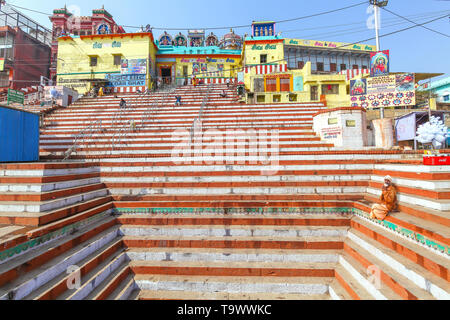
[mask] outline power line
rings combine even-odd
[[[450,38],[450,36],[441,32],[435,30],[422,25],[420,25],[413,21],[405,17],[393,12],[389,10],[384,7],[380,7],[384,10],[390,13],[407,21],[417,26],[421,26],[423,28],[433,32],[444,36]]]
[[[288,30],[282,31],[280,32],[284,33],[299,31],[307,31],[312,30],[327,29],[344,26],[348,26],[355,25],[364,24],[368,21],[364,21],[354,22],[341,24],[324,26],[307,28]],[[436,11],[417,14],[411,15],[407,17],[414,18],[424,18],[428,17],[431,18],[435,16],[439,16],[446,12],[450,12],[450,10],[446,10],[442,11]],[[390,19],[383,19],[383,21],[394,22],[399,21],[399,19],[397,18],[392,18]]]
[[[301,20],[332,13],[341,11],[362,5],[367,3],[364,1],[359,3],[340,8],[308,15],[295,18],[287,19],[283,20],[275,21],[275,23],[282,23]],[[195,29],[210,30],[233,29],[246,28],[251,27],[251,23],[246,25],[242,25],[222,27],[192,28],[170,28],[154,27],[151,29],[158,30],[190,30]],[[28,10],[37,13],[43,14],[49,16],[53,16],[50,14],[35,10],[11,4],[8,5],[25,10]],[[122,27],[139,29],[142,27],[122,25]]]

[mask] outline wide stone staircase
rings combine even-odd
[[[444,166],[430,167],[421,165],[419,153],[368,149],[341,151],[320,140],[312,130],[312,115],[326,107],[321,102],[271,105],[239,105],[233,90],[222,84],[197,87],[187,86],[147,95],[126,95],[127,108],[119,110],[120,95],[83,100],[47,116],[41,135],[41,164],[0,164],[0,299],[108,299],[113,300],[206,299],[427,299],[450,299],[449,255],[450,169]],[[391,174],[398,189],[399,208],[383,221],[373,220],[368,217],[371,205],[378,200],[383,176]],[[182,95],[182,105],[174,107],[175,95]],[[219,96],[223,89],[227,92],[227,99]]]

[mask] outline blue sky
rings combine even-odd
[[[224,27],[240,25],[249,25],[254,20],[281,20],[295,18],[340,8],[363,2],[362,0],[278,0],[274,1],[260,0],[229,0],[225,1],[209,0],[166,0],[162,1],[150,0],[65,0],[48,0],[44,1],[28,0],[12,0],[7,3],[49,13],[56,8],[76,6],[79,8],[81,15],[90,15],[92,10],[99,8],[104,4],[106,9],[111,13],[118,24],[129,26],[151,25],[159,28],[195,28]],[[450,38],[417,27],[401,33],[381,38],[381,48],[391,50],[391,71],[426,72],[446,73],[450,77]],[[364,4],[350,9],[312,18],[277,24],[276,28],[284,37],[306,39],[347,42],[354,42],[373,37],[376,31],[367,28],[367,21],[371,15],[367,13],[368,5]],[[388,9],[418,23],[424,22],[450,13],[450,1],[442,0],[389,0]],[[382,10],[380,35],[408,27],[413,25]],[[450,26],[449,17],[425,25],[446,34],[450,34]],[[50,28],[50,20],[44,15],[24,10],[20,10],[36,21]],[[243,35],[250,32],[250,27],[235,29],[236,33]],[[230,30],[209,30],[220,36]],[[125,28],[131,33],[137,30],[132,28]],[[364,43],[375,44],[375,39]],[[180,31],[168,31],[173,35]],[[157,36],[163,31],[155,30]]]

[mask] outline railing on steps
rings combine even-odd
[[[63,153],[64,157],[61,161],[67,161],[77,149],[80,145],[85,144],[86,140],[91,139],[95,132],[102,132],[104,131],[102,127],[102,120],[97,120],[95,121],[91,121],[89,125],[82,130],[78,135],[76,135],[74,142],[70,148],[66,151]],[[79,143],[80,139],[83,143]]]
[[[205,91],[206,91],[205,95],[203,96],[203,100],[200,108],[199,113],[197,118],[193,120],[193,123],[190,130],[191,142],[193,141],[195,130],[199,128],[200,127],[198,127],[201,122],[204,110],[207,104],[210,92],[211,92],[211,84],[208,84],[208,85]],[[202,90],[200,90],[200,93],[202,93]]]

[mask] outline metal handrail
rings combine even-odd
[[[191,128],[190,133],[191,139],[191,143],[193,140],[195,128],[196,123],[199,123],[202,119],[203,113],[208,101],[210,92],[211,92],[211,84],[208,84],[206,91],[206,93],[203,98],[203,99],[199,112],[198,117],[194,119]]]

